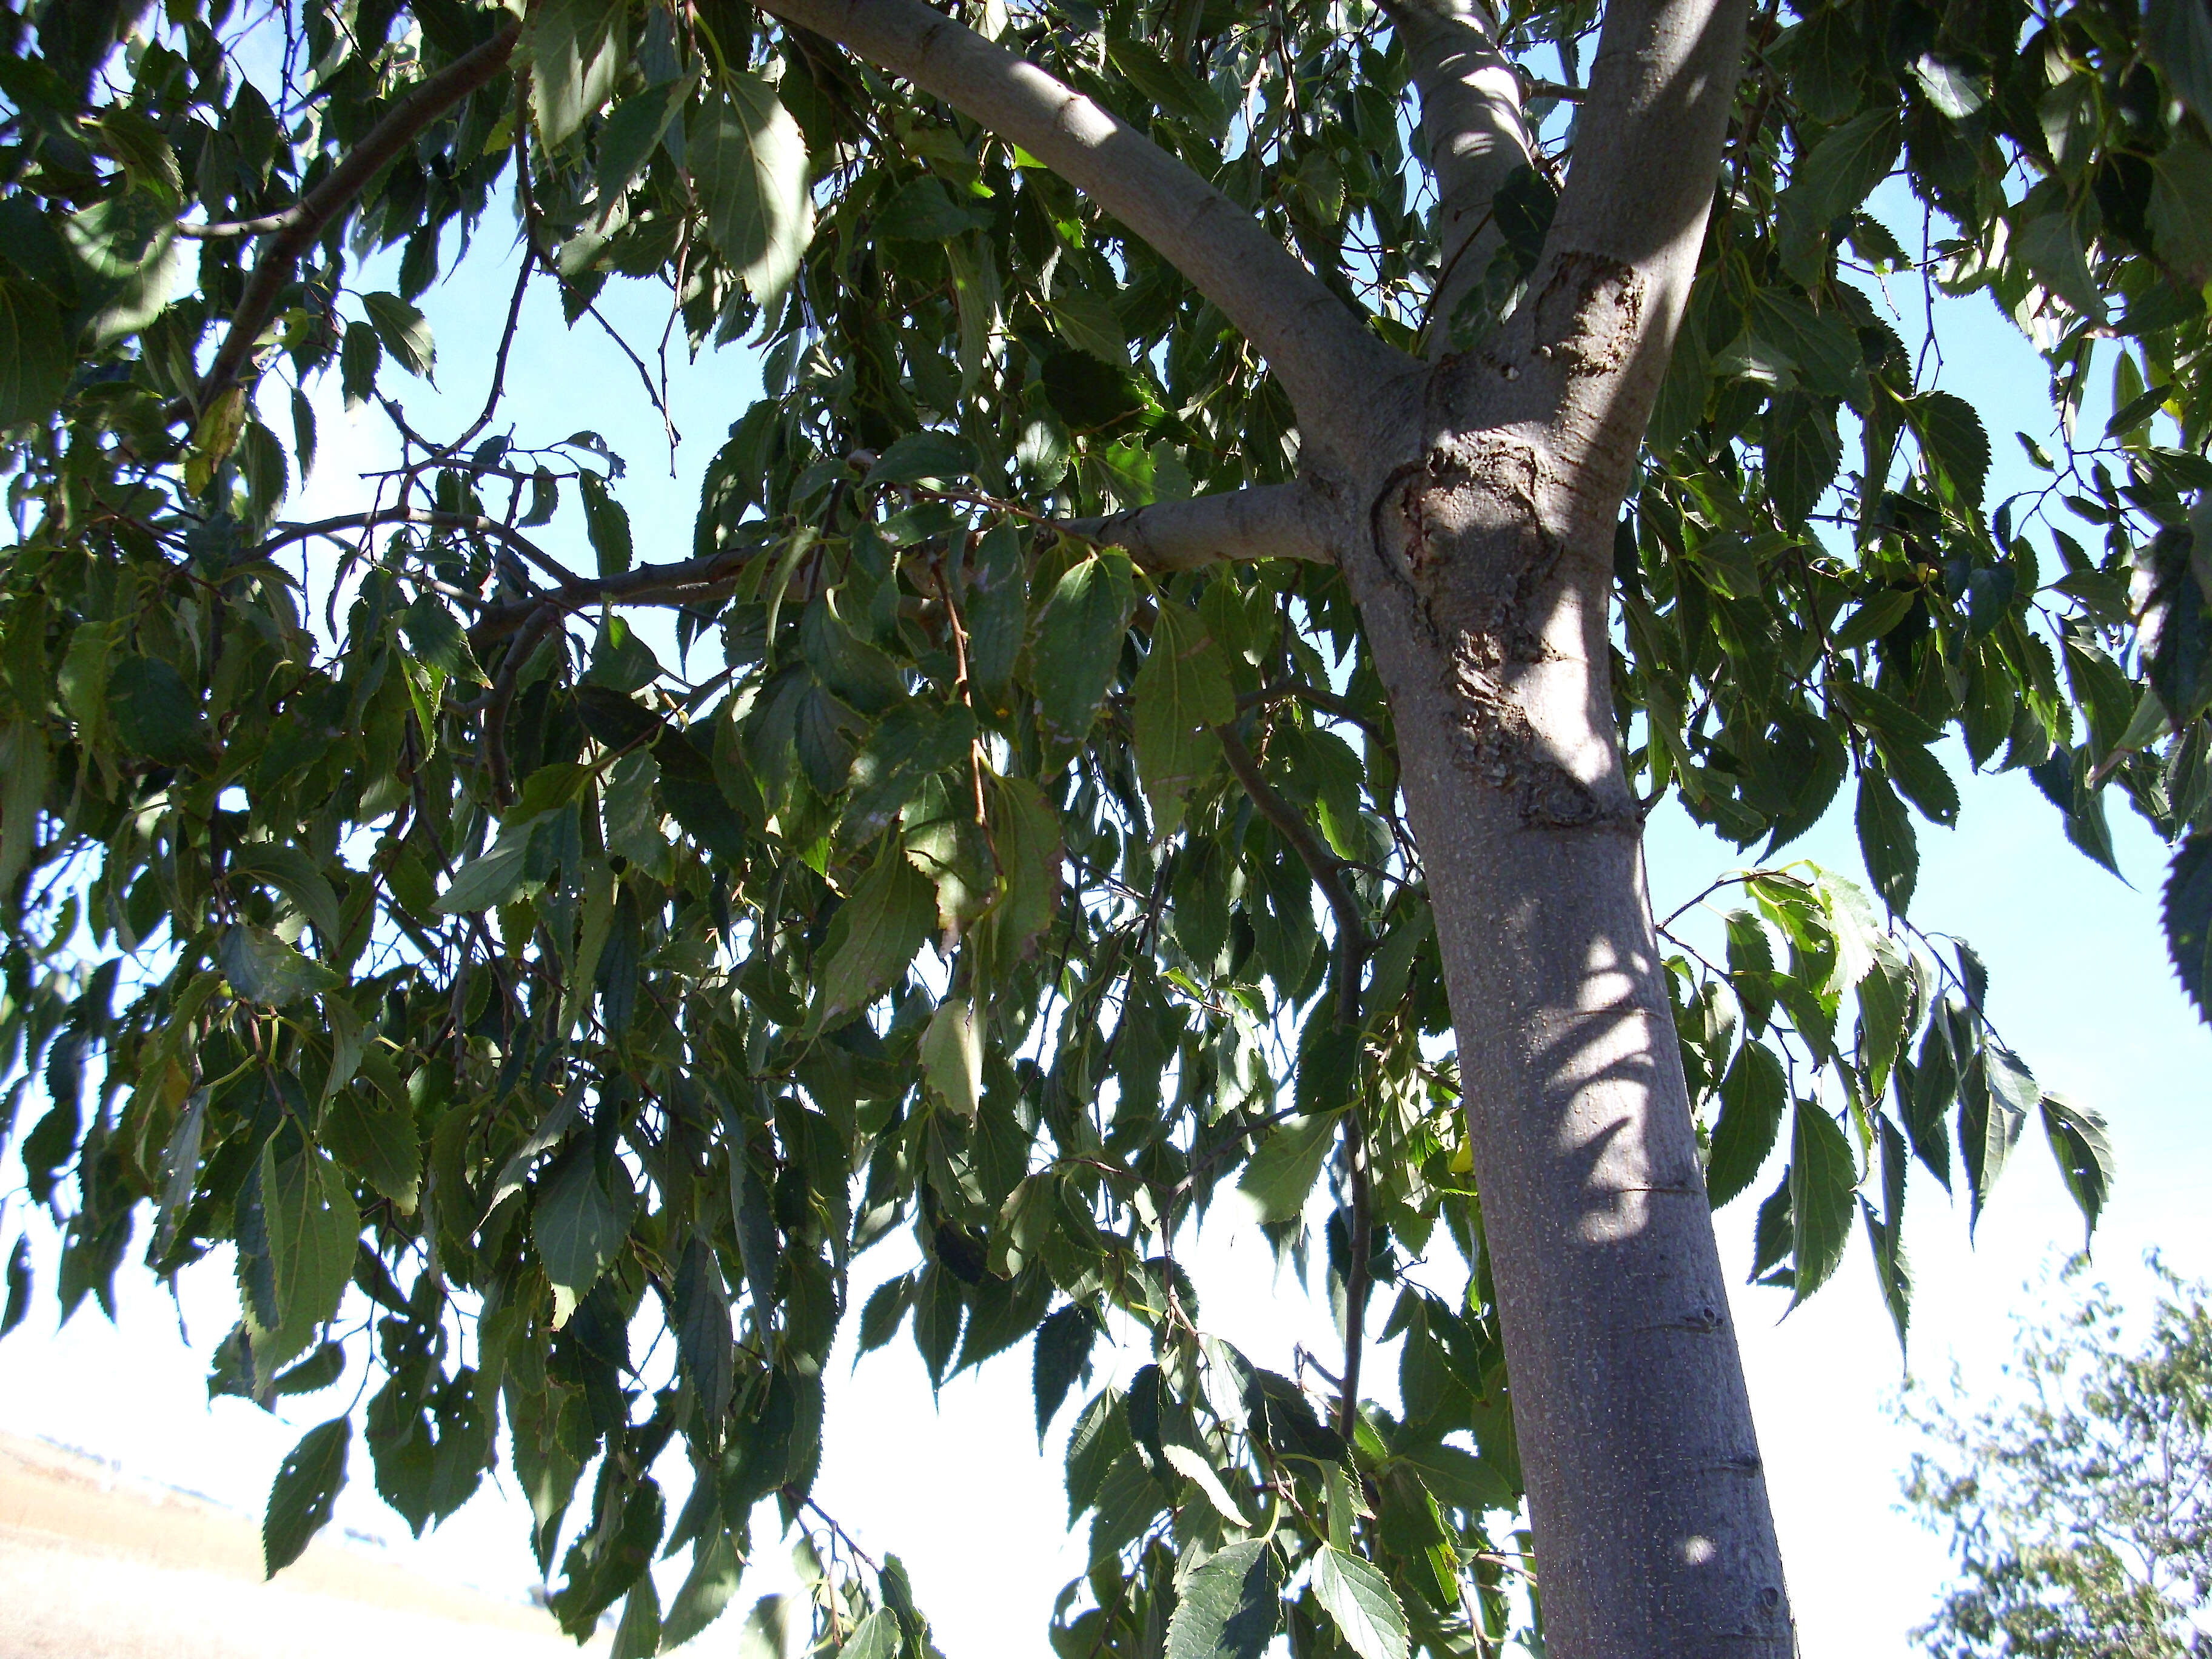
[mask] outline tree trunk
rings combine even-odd
[[[1643,874],[1640,818],[1615,743],[1607,625],[1612,581],[1611,522],[1620,494],[1604,465],[1557,461],[1554,449],[1495,425],[1431,436],[1370,495],[1365,525],[1344,526],[1345,561],[1394,709],[1406,793],[1436,915],[1534,1529],[1547,1638],[1562,1659],[1790,1654],[1793,1630]],[[1440,395],[1468,366],[1448,360],[1431,380],[1431,407]]]

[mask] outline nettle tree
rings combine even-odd
[[[2032,768],[2077,845],[2107,863],[2113,791],[2171,840],[2207,823],[2208,570],[2185,502],[2212,479],[2204,283],[2212,271],[2212,21],[2197,1],[1844,0],[1791,13],[1713,0],[981,5],[957,19],[915,0],[539,0],[46,4],[4,17],[0,392],[15,540],[0,574],[7,1053],[30,1197],[66,1224],[59,1302],[108,1301],[126,1255],[165,1276],[228,1246],[243,1304],[213,1384],[267,1402],[360,1371],[376,1487],[418,1528],[466,1500],[507,1435],[562,1622],[580,1635],[617,1606],[625,1656],[687,1640],[732,1597],[765,1500],[822,1542],[809,1629],[817,1652],[927,1653],[912,1587],[814,1510],[827,1353],[849,1320],[865,1352],[908,1328],[933,1379],[1032,1344],[1041,1433],[1111,1339],[1151,1348],[1127,1385],[1078,1396],[1067,1486],[1092,1548],[1053,1626],[1059,1652],[1480,1654],[1529,1619],[1559,1656],[1790,1652],[1792,1626],[1710,1213],[1784,1163],[1755,1223],[1759,1273],[1808,1296],[1863,1231],[1901,1334],[1910,1304],[1899,1229],[1909,1158],[1982,1200],[2033,1116],[2093,1221],[2109,1176],[2096,1118],[2045,1095],[1985,1021],[1981,963],[1914,926],[1916,821],[1957,817],[1952,727],[1972,768]],[[639,557],[607,444],[501,400],[527,289],[548,284],[578,325],[616,276],[662,285],[676,350],[755,342],[767,386],[709,467],[690,557]],[[2039,494],[1989,501],[1990,436],[1889,301],[1986,289],[2045,354],[2059,415]],[[1285,1377],[1214,1340],[1176,1243],[1231,1195],[1335,1307],[1342,1359]],[[1767,859],[1850,798],[1873,890],[1797,864],[1725,883],[1725,942],[1698,952],[1654,927],[1639,862],[1644,816],[1663,799]],[[435,349],[417,301],[471,241],[514,273],[507,330],[441,374],[490,386],[465,429],[421,431],[403,402]],[[338,518],[278,517],[316,451],[311,384],[331,374],[402,445]],[[303,1439],[271,1494],[269,1566],[297,1554],[356,1460],[345,1412]],[[2205,1001],[2212,850],[2182,849],[2167,896],[2175,959]],[[849,1308],[854,1257],[896,1235],[916,1265]],[[1447,1237],[1473,1268],[1458,1300],[1401,1281]],[[1395,1413],[1362,1392],[1370,1338],[1403,1337]],[[2092,374],[2114,376],[2111,425],[2076,429]],[[688,1551],[688,1577],[664,1608],[647,1567]]]

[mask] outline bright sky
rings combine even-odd
[[[2120,1172],[2097,1246],[2098,1267],[2130,1301],[2148,1299],[2142,1253],[2156,1246],[2185,1274],[2212,1274],[2203,1191],[2212,1185],[2212,1046],[2168,971],[2156,921],[2163,849],[2116,800],[2113,818],[2125,884],[2065,844],[2056,813],[2021,775],[1972,780],[1957,831],[1922,827],[1917,923],[1971,939],[1992,967],[1991,1017],[2044,1081],[2108,1118]],[[848,1346],[831,1363],[824,1468],[815,1496],[872,1553],[901,1555],[951,1659],[1047,1650],[1043,1634],[1054,1595],[1082,1566],[1079,1541],[1066,1535],[1059,1461],[1070,1411],[1042,1457],[1034,1443],[1026,1348],[948,1385],[934,1410],[912,1345],[903,1337],[853,1374]],[[1943,1548],[1894,1509],[1914,1443],[1887,1411],[1904,1371],[1861,1240],[1835,1282],[1785,1322],[1784,1292],[1740,1286],[1734,1304],[1806,1656],[1816,1659],[1903,1653],[1946,1575]],[[114,1327],[89,1302],[66,1329],[53,1326],[52,1230],[30,1219],[42,1294],[27,1324],[0,1346],[0,1424],[112,1456],[126,1468],[258,1511],[280,1459],[304,1429],[336,1412],[361,1377],[269,1416],[238,1399],[206,1401],[208,1356],[237,1316],[226,1257],[185,1275],[179,1303],[126,1267]],[[724,432],[758,392],[756,361],[734,347],[673,375],[671,412],[684,435],[671,482],[666,447],[630,364],[590,321],[564,335],[550,283],[534,284],[504,411],[526,443],[597,428],[631,464],[621,488],[641,562],[686,556],[699,477]],[[1977,1392],[1998,1386],[2011,1316],[2039,1307],[2049,1265],[2081,1241],[2080,1221],[2031,1127],[1969,1248],[1965,1211],[1916,1169],[1905,1232],[1917,1285],[1912,1374],[1940,1384],[1955,1364]],[[1223,1213],[1208,1224],[1188,1261],[1202,1294],[1201,1323],[1280,1370],[1301,1340],[1326,1360],[1335,1346],[1326,1310],[1274,1277],[1263,1240]],[[2009,433],[2051,428],[2039,364],[1984,299],[1946,305],[1947,385],[1983,410],[1996,453],[1992,501],[2034,480]],[[515,1595],[534,1578],[519,1499],[493,1488],[419,1546],[374,1495],[359,1443],[337,1523],[387,1539],[428,1571]],[[410,422],[434,434],[473,419],[511,276],[504,240],[487,227],[477,258],[424,301],[440,342],[446,395],[410,387]],[[307,519],[357,506],[354,474],[393,453],[382,415],[343,415],[333,385],[321,396],[322,460],[290,515]],[[1671,811],[1656,817],[1649,838],[1653,895],[1662,915],[1738,864],[1727,849]],[[1779,1171],[1778,1156],[1762,1182],[1717,1218],[1723,1253],[1738,1282],[1747,1270],[1753,1211]],[[602,307],[648,356],[664,319],[652,291],[633,283]],[[1860,875],[1847,805],[1790,852]],[[764,1508],[744,1598],[792,1584]],[[910,1262],[896,1238],[856,1265],[854,1300]],[[27,1208],[12,1149],[4,1169],[4,1239]],[[1917,341],[1920,297],[1900,289],[1900,333]],[[1395,1356],[1385,1348],[1368,1374],[1387,1400]],[[726,1649],[735,1635],[728,1615],[700,1649]],[[1126,1375],[1146,1357],[1127,1348],[1107,1358]],[[289,430],[277,392],[266,412],[276,430]],[[1431,1272],[1450,1291],[1449,1262]]]

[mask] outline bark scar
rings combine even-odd
[[[1455,760],[1470,776],[1517,798],[1521,819],[1532,826],[1565,828],[1591,824],[1618,816],[1599,793],[1554,759],[1525,711],[1516,681],[1553,653],[1541,630],[1565,544],[1544,522],[1540,500],[1553,478],[1541,452],[1522,441],[1492,432],[1437,444],[1424,459],[1394,471],[1375,501],[1370,514],[1374,550],[1387,576],[1415,600],[1414,611],[1442,668],[1443,700],[1452,719]],[[1478,543],[1486,550],[1478,562],[1461,550]]]
[[[1612,373],[1626,364],[1638,337],[1644,278],[1624,263],[1589,252],[1569,252],[1559,257],[1534,307],[1534,353],[1573,376]]]

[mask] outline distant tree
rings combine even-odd
[[[1943,1659],[2190,1659],[2212,1653],[2212,1311],[2203,1283],[2185,1283],[2154,1261],[2165,1287],[2148,1339],[2132,1353],[2120,1352],[2123,1310],[2103,1285],[2090,1287],[2047,1328],[2025,1322],[2010,1374],[2023,1392],[1961,1420],[1945,1402],[1907,1395],[1901,1414],[1926,1434],[1935,1448],[1916,1455],[1905,1490],[1909,1502],[1931,1529],[1948,1529],[1961,1577],[1934,1620],[1916,1634]],[[2070,1283],[2087,1266],[2079,1257],[2065,1272]]]

